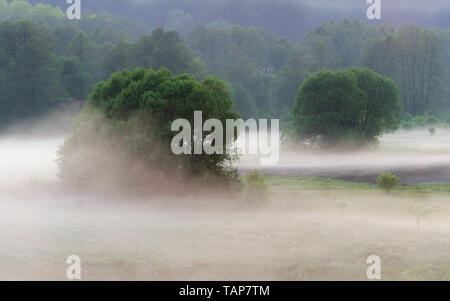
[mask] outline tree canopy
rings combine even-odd
[[[200,82],[186,74],[172,76],[168,69],[162,68],[157,71],[140,68],[133,71],[125,71],[114,73],[107,81],[96,84],[85,109],[61,151],[62,176],[73,180],[87,182],[94,181],[103,170],[106,158],[93,160],[92,153],[81,158],[79,156],[87,148],[107,149],[109,154],[115,150],[128,159],[138,162],[147,167],[150,174],[156,169],[164,174],[167,178],[178,178],[181,182],[189,180],[192,174],[203,175],[205,180],[212,181],[218,178],[225,179],[224,183],[231,183],[234,179],[234,173],[227,164],[233,159],[225,150],[220,154],[206,155],[202,154],[176,155],[171,152],[171,141],[177,133],[171,131],[171,125],[174,120],[182,118],[194,124],[194,111],[202,111],[204,120],[214,118],[225,124],[227,119],[237,119],[238,115],[231,112],[232,102],[229,92],[223,83],[215,79],[207,78]],[[132,172],[129,167],[123,167],[122,174]],[[197,139],[192,131],[192,140]],[[222,130],[225,138],[225,126]],[[203,133],[204,138],[210,133]]]
[[[368,142],[373,142],[382,132],[394,130],[398,127],[400,106],[398,91],[392,80],[376,74],[368,69],[355,69],[334,72],[330,71],[320,71],[307,79],[301,87],[297,96],[294,108],[294,119],[298,135],[304,139],[319,138],[321,144],[327,146],[337,146],[341,144],[347,146],[360,146]]]
[[[2,94],[0,98],[0,128],[13,122],[38,117],[62,104],[73,102],[85,102],[95,83],[108,78],[111,74],[125,69],[166,67],[175,75],[188,73],[200,80],[207,76],[217,77],[224,81],[234,101],[233,111],[238,112],[245,118],[280,118],[284,127],[290,124],[292,110],[299,87],[311,74],[324,69],[336,71],[356,67],[368,68],[393,80],[399,88],[401,101],[402,119],[406,122],[415,118],[435,116],[444,121],[450,120],[450,30],[422,29],[415,25],[404,25],[398,28],[384,25],[370,26],[359,20],[319,22],[317,27],[286,29],[288,24],[300,22],[285,16],[286,11],[306,14],[305,6],[290,0],[276,1],[214,1],[207,5],[204,1],[182,2],[178,0],[160,1],[144,4],[114,4],[122,11],[130,10],[133,5],[153,7],[160,15],[153,14],[152,26],[147,26],[141,21],[122,18],[105,11],[98,11],[98,0],[83,11],[82,20],[67,20],[63,11],[68,5],[57,0],[49,1],[53,6],[40,4],[35,1],[13,0],[0,0],[0,35],[0,74]],[[221,13],[217,15],[200,16],[199,11]],[[282,12],[284,17],[277,23],[272,17]],[[232,15],[229,13],[239,9],[239,13]],[[270,15],[269,19],[255,17]],[[24,71],[30,67],[33,73]],[[259,24],[264,19],[266,24]]]
[[[444,61],[445,51],[442,38],[435,32],[428,30],[421,30],[419,27],[411,25],[404,25],[399,30],[388,35],[372,39],[367,42],[363,49],[362,65],[371,69],[380,74],[387,76],[395,81],[400,88],[403,111],[414,116],[439,111],[445,105],[446,99],[444,82],[446,73],[450,63]],[[448,53],[450,49],[446,49]]]

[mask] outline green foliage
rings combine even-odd
[[[323,69],[338,70],[360,66],[368,67],[377,73],[391,78],[399,87],[402,112],[402,128],[424,127],[441,125],[427,117],[413,120],[413,116],[435,116],[444,123],[450,123],[445,112],[450,111],[450,47],[450,30],[425,30],[413,25],[405,25],[397,29],[387,26],[369,26],[360,21],[329,22],[315,27],[296,28],[286,16],[306,15],[303,6],[286,1],[247,1],[239,6],[232,0],[208,5],[208,14],[211,7],[220,7],[221,16],[198,16],[204,9],[199,2],[184,4],[178,8],[172,4],[164,8],[158,6],[150,13],[155,21],[150,27],[141,22],[119,17],[105,11],[93,13],[85,11],[81,20],[69,22],[60,8],[31,1],[16,0],[12,1],[0,0],[0,22],[7,21],[30,20],[45,34],[37,36],[34,45],[43,44],[42,53],[49,52],[49,64],[40,70],[48,70],[56,89],[47,96],[46,105],[35,104],[43,109],[33,111],[44,112],[63,99],[85,100],[94,83],[106,79],[114,72],[141,67],[157,69],[164,66],[176,75],[188,72],[198,80],[210,75],[225,80],[235,101],[233,110],[239,112],[244,118],[268,116],[281,119],[283,126],[290,126],[288,111],[294,106],[299,87],[312,74]],[[0,79],[5,87],[21,85],[11,81],[13,63],[0,65]],[[0,98],[0,110],[7,111],[12,97],[23,97],[13,91],[5,90]],[[16,114],[16,109],[10,111],[10,117],[0,117],[0,124],[5,124],[24,115],[22,107]],[[17,61],[14,51],[0,50],[0,62]],[[344,132],[342,144],[360,139],[361,131]],[[165,30],[158,28],[148,35],[148,29],[156,24],[164,24]],[[287,40],[284,36],[297,39],[304,37],[298,45],[295,40]],[[6,36],[2,39],[17,40],[17,36]],[[127,3],[119,10],[132,9]],[[8,25],[0,24],[0,31],[4,31]],[[195,24],[205,24],[194,29]],[[7,49],[5,42],[0,48]],[[248,27],[257,24],[260,28]],[[258,15],[266,16],[259,19]]]
[[[412,129],[414,128],[414,124],[413,122],[405,121],[401,121],[400,126],[401,129],[403,129],[407,130]]]
[[[443,115],[439,118],[435,116],[422,116],[418,115],[413,117],[411,117],[408,115],[404,115],[402,119],[400,127],[403,129],[426,128],[425,129],[430,127],[435,129],[435,127],[442,126],[440,127],[445,127],[447,122],[446,123],[445,115]]]
[[[95,57],[96,50],[94,45],[91,39],[87,34],[83,32],[79,32],[72,40],[68,51],[68,55],[76,58],[80,64],[85,65],[89,65]]]
[[[28,19],[30,16],[32,10],[32,6],[29,2],[25,1],[17,0],[15,0],[11,2],[11,3],[8,10],[8,19],[11,20],[15,21],[19,20]]]
[[[0,0],[0,22],[6,21],[8,17],[9,13],[9,5],[7,1],[5,0]]]
[[[304,139],[309,139],[320,136],[320,143],[328,146],[347,145],[359,146],[369,142],[374,142],[379,135],[386,131],[392,131],[398,128],[399,122],[399,98],[397,89],[392,81],[367,69],[352,69],[338,72],[326,71],[321,71],[308,78],[300,88],[293,111],[294,123],[298,136]]]
[[[192,54],[187,48],[183,41],[179,36],[177,32],[171,31],[165,31],[161,28],[157,28],[150,36],[148,35],[142,36],[136,43],[134,47],[134,54],[135,66],[149,68],[158,69],[161,67],[165,67],[175,74],[187,73],[192,74],[198,77],[202,75],[202,64],[194,58]]]
[[[333,21],[319,26],[308,34],[303,41],[302,46],[310,58],[311,70],[316,71],[324,69],[328,69],[335,70],[339,68],[349,68],[358,66],[360,58],[360,50],[366,41],[371,38],[377,36],[377,31],[376,27],[370,27],[360,21],[353,21],[345,20],[339,23]]]
[[[399,185],[401,181],[399,177],[391,173],[383,173],[378,176],[377,181],[378,186],[382,189],[387,192],[391,192],[394,189]]]
[[[290,56],[285,66],[283,66],[279,72],[278,77],[278,84],[277,91],[279,98],[279,109],[282,113],[282,111],[291,110],[295,100],[299,88],[303,82],[309,75],[308,70],[309,68],[306,62],[303,51],[297,50],[290,54]],[[286,122],[286,119],[282,120]]]
[[[436,129],[434,128],[429,128],[429,131],[430,135],[434,136],[436,133]]]
[[[439,119],[437,117],[433,116],[427,116],[425,120],[425,124],[428,125],[435,125],[439,123]]]
[[[113,73],[119,71],[130,68],[132,66],[133,54],[133,46],[126,41],[120,40],[119,42],[106,52],[105,57],[103,61],[103,71],[105,76],[108,76]]]
[[[435,31],[423,30],[414,25],[403,25],[398,30],[387,35],[383,35],[369,40],[362,50],[362,65],[371,69],[378,73],[389,77],[395,81],[400,89],[402,105],[402,109],[414,116],[419,115],[424,115],[428,112],[435,112],[440,110],[445,104],[445,81],[446,75],[445,52],[443,46],[443,38]]]
[[[5,22],[0,24],[0,91],[0,127],[17,118],[32,118],[44,113],[62,101],[65,92],[59,80],[59,70],[56,58],[53,54],[53,40],[49,32],[35,25],[29,21],[20,21],[16,22]]]
[[[204,119],[216,118],[225,124],[227,119],[236,119],[239,115],[231,113],[232,101],[228,91],[222,82],[208,78],[200,82],[186,74],[173,77],[168,69],[162,68],[157,71],[140,68],[133,71],[124,71],[115,73],[105,82],[97,83],[89,98],[87,107],[81,116],[86,121],[77,123],[70,138],[66,142],[61,152],[61,164],[62,176],[71,179],[73,175],[84,174],[87,181],[98,173],[99,166],[88,158],[80,165],[78,160],[71,160],[85,148],[97,147],[120,150],[125,158],[141,162],[145,166],[156,168],[172,178],[178,178],[182,182],[197,178],[213,183],[218,178],[231,185],[236,179],[236,174],[230,169],[229,164],[234,158],[226,153],[227,144],[222,154],[202,155],[186,155],[175,156],[170,147],[172,139],[177,133],[170,131],[173,120],[183,118],[194,124],[193,111],[202,111]],[[203,133],[205,138],[208,133]]]
[[[133,42],[128,39],[136,39],[139,34],[144,32],[139,23],[126,20],[104,12],[97,14],[83,14],[82,20],[75,22],[66,22],[65,14],[58,8],[40,4],[32,6],[26,1],[14,1],[10,3],[0,0],[0,21],[29,19],[25,21],[9,21],[0,23],[0,88],[3,92],[0,96],[0,128],[17,120],[30,119],[46,113],[67,100],[81,101],[86,100],[95,83],[110,76],[113,72],[135,68],[139,66],[158,68],[163,66],[169,68],[174,74],[189,73],[193,74],[198,78],[202,77],[203,67],[202,62],[192,55],[176,32],[165,32],[161,29],[156,30],[153,34],[144,36],[139,41]]]
[[[289,83],[284,83],[283,89],[278,89],[278,73],[288,62],[289,56],[296,46],[285,39],[279,37],[268,31],[254,28],[246,29],[240,26],[234,25],[229,27],[219,28],[215,26],[201,26],[187,36],[188,47],[206,63],[207,73],[225,79],[230,84],[236,106],[235,110],[239,111],[245,117],[257,117],[269,113],[279,114],[281,108],[286,105],[290,108],[292,104],[293,98],[289,101],[284,101],[285,95],[296,97],[289,94],[281,94],[285,86],[293,86]],[[291,80],[295,82],[295,92],[303,78],[296,77]],[[285,72],[285,80],[289,81],[290,72],[295,72],[290,69]],[[303,70],[294,70],[301,72]]]

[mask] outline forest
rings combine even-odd
[[[126,19],[103,10],[96,12],[85,12],[81,20],[69,21],[60,7],[18,0],[10,1],[0,0],[0,89],[5,92],[0,95],[0,127],[28,118],[34,118],[67,103],[85,101],[96,82],[107,79],[113,72],[140,67],[156,69],[166,66],[174,75],[188,73],[199,79],[212,76],[223,80],[231,92],[235,111],[246,117],[265,117],[280,118],[285,126],[289,126],[293,105],[300,86],[311,74],[324,69],[336,71],[356,67],[366,67],[393,80],[400,90],[403,127],[411,127],[429,121],[449,122],[450,96],[449,86],[450,58],[450,30],[430,29],[411,24],[404,24],[398,27],[384,24],[369,25],[360,20],[328,21],[304,33],[293,33],[271,25],[270,20],[265,19],[266,26],[258,27],[257,21],[245,24],[238,16],[208,20],[188,14],[201,2],[186,3],[186,9],[169,10],[165,20],[159,20],[162,25],[153,29],[143,21]],[[273,1],[263,2],[253,14],[258,15],[275,5]],[[285,6],[291,5],[302,12],[304,7],[288,1],[279,1],[279,9],[286,10]],[[219,1],[220,5],[232,6],[234,1]],[[246,9],[251,10],[254,3],[249,0]],[[294,9],[290,11],[300,20],[299,13]],[[308,28],[297,23],[295,28]],[[168,1],[165,9],[172,7]],[[272,18],[277,16],[271,11]]]

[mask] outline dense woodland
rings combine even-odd
[[[393,80],[399,89],[404,121],[417,120],[418,116],[433,115],[445,122],[450,118],[450,29],[426,29],[409,23],[401,26],[370,25],[358,20],[328,21],[312,29],[310,19],[317,15],[314,21],[329,19],[324,11],[310,11],[308,7],[293,1],[245,1],[170,1],[153,1],[142,5],[151,8],[145,11],[148,15],[137,16],[141,21],[120,17],[109,12],[97,10],[102,1],[97,1],[87,5],[81,20],[68,20],[60,7],[19,1],[0,0],[0,127],[14,122],[39,116],[64,103],[86,100],[96,82],[108,79],[113,72],[140,67],[158,69],[165,66],[175,75],[187,73],[199,80],[209,76],[217,77],[227,85],[234,103],[234,109],[244,117],[277,117],[288,123],[300,85],[315,72],[324,69],[336,71],[353,67],[366,67]],[[125,5],[123,1],[117,1],[114,12],[125,14],[138,4]],[[59,1],[47,1],[65,8]],[[439,19],[445,28],[445,18]]]

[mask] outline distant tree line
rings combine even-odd
[[[335,71],[356,67],[366,67],[393,80],[400,90],[400,101],[404,119],[410,119],[417,115],[435,115],[442,119],[448,118],[450,101],[450,30],[425,30],[413,25],[404,25],[398,29],[388,26],[369,26],[360,21],[328,22],[317,27],[306,35],[300,44],[265,29],[232,25],[220,18],[211,23],[183,32],[184,39],[175,31],[158,28],[147,34],[148,28],[141,22],[124,19],[106,12],[95,14],[86,12],[80,21],[68,21],[61,8],[38,4],[32,6],[26,1],[15,0],[11,2],[0,0],[0,33],[0,126],[21,119],[38,116],[67,101],[84,101],[92,91],[94,84],[109,77],[113,72],[141,67],[157,69],[166,67],[175,75],[187,73],[200,80],[208,76],[220,78],[229,88],[234,104],[233,110],[238,112],[244,117],[275,117],[287,122],[292,119],[292,110],[299,88],[306,79],[317,72],[325,69]],[[172,29],[187,28],[192,25],[191,16],[179,9],[170,14],[165,27]],[[274,5],[272,1],[263,1],[259,9],[264,10]],[[281,1],[277,10],[293,4],[288,1]],[[220,1],[224,5],[228,3],[230,10],[238,2]]]
[[[401,91],[402,107],[404,112],[413,116],[440,112],[444,107],[449,108],[448,80],[449,64],[448,57],[449,49],[444,47],[444,43],[449,39],[449,32],[425,30],[413,25],[405,25],[387,35],[370,39],[364,46],[362,58],[362,65],[391,78],[396,82]]]
[[[97,13],[106,10],[116,15],[134,20],[138,19],[145,22],[150,31],[162,26],[179,31],[182,36],[198,26],[216,22],[240,25],[246,27],[256,27],[269,30],[278,35],[284,36],[293,41],[301,41],[305,35],[319,25],[332,20],[339,22],[346,18],[375,23],[366,18],[365,12],[367,8],[365,1],[332,1],[324,0],[320,1],[280,0],[151,0],[144,1],[140,0],[87,0],[83,6],[83,11]],[[396,1],[385,1],[384,6],[382,23],[388,23],[396,26],[406,23],[414,23],[426,28],[447,28],[450,24],[450,8],[442,8],[433,13],[424,12],[412,6],[407,6],[395,3]],[[68,8],[64,0],[27,0],[33,4],[44,3],[63,8]]]

